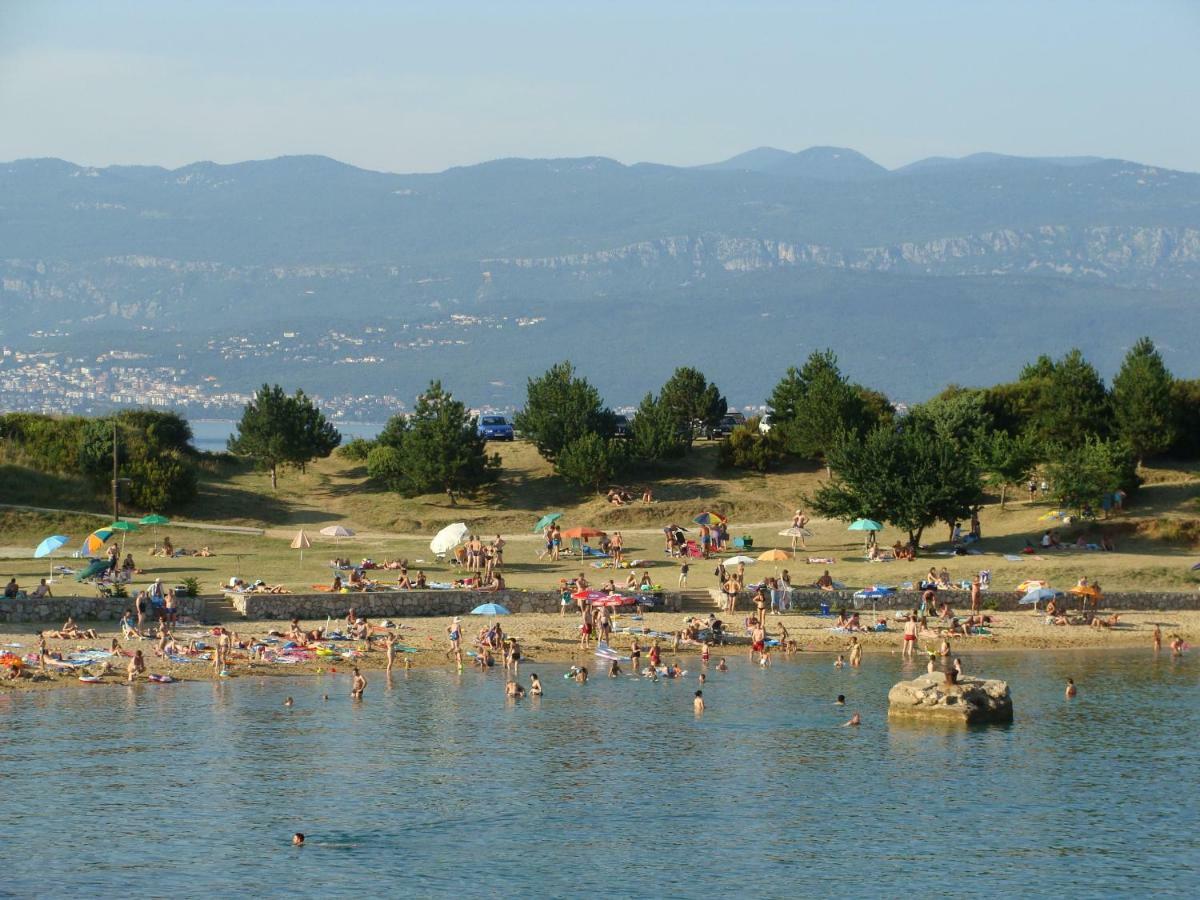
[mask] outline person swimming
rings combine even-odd
[[[284,702],[284,706],[289,707],[293,706],[294,704],[293,698],[289,695]]]
[[[861,715],[856,711],[847,722],[843,723],[843,727],[856,727],[861,725]]]
[[[844,695],[838,694],[835,701],[835,705],[844,706],[845,704],[845,699]]]
[[[305,842],[305,834],[297,832],[293,834],[291,842],[293,846],[303,846]]]

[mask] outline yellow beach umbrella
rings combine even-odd
[[[294,538],[290,545],[292,549],[300,549],[300,559],[303,560],[303,550],[311,547],[311,542],[303,529],[301,529]]]
[[[773,549],[764,552],[757,557],[758,561],[774,562],[789,561],[792,556],[786,551],[778,549]]]

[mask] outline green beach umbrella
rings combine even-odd
[[[136,523],[122,520],[111,524],[108,528],[114,532],[122,532],[121,543],[121,552],[123,552],[124,539],[126,534],[140,531]]]
[[[861,518],[854,521],[848,528],[848,530],[857,531],[875,531],[877,532],[882,530],[882,526],[879,522],[869,519]]]
[[[166,517],[158,514],[149,514],[139,520],[139,524],[153,526],[170,524],[170,520]]]
[[[560,512],[554,512],[543,515],[537,522],[532,529],[534,533],[539,533],[547,526],[553,523],[564,515]]]

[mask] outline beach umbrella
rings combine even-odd
[[[502,616],[511,614],[507,608],[500,604],[489,602],[478,606],[470,612],[471,615],[495,616]]]
[[[882,530],[882,525],[878,522],[874,520],[864,518],[860,518],[851,523],[847,529],[851,531],[873,531],[877,532]]]
[[[1046,601],[1052,599],[1062,593],[1047,587],[1040,587],[1029,590],[1018,602],[1023,605],[1032,604],[1036,610],[1037,604],[1042,601]]]
[[[564,515],[560,512],[554,512],[543,515],[534,526],[532,530],[535,533],[539,533],[545,528],[556,521]]]
[[[143,517],[139,520],[139,524],[154,526],[170,524],[170,520],[166,517],[158,514],[150,514]]]
[[[87,567],[76,574],[76,581],[81,582],[100,574],[108,568],[108,560],[93,560]]]
[[[606,535],[604,531],[591,527],[576,527],[562,531],[562,535],[566,540],[599,537]]]
[[[724,524],[728,521],[727,517],[715,512],[709,511],[705,511],[693,518],[693,522],[699,525],[704,525],[713,526],[719,524]]]
[[[772,549],[762,553],[756,558],[760,561],[777,562],[791,560],[791,555],[786,551],[778,549]]]
[[[34,558],[42,558],[50,554],[64,545],[69,542],[69,537],[62,535],[52,535],[42,540],[34,551]]]
[[[1040,588],[1049,588],[1048,582],[1044,580],[1034,579],[1029,579],[1018,584],[1016,590],[1024,592],[1034,591]]]
[[[304,530],[302,528],[293,539],[291,543],[291,549],[300,549],[300,559],[303,560],[303,550],[311,547],[311,542]]]
[[[812,536],[812,532],[808,529],[797,526],[792,526],[777,533],[781,536],[794,537],[808,537]]]
[[[355,535],[355,531],[340,525],[332,525],[321,529],[320,534],[335,538],[335,545],[339,544],[342,537],[351,537]]]
[[[1085,585],[1083,586],[1077,586],[1070,588],[1068,592],[1079,596],[1094,597],[1099,597],[1100,593],[1093,585]]]
[[[108,528],[103,528],[95,531],[87,536],[84,541],[81,551],[85,556],[93,556],[99,554],[103,549],[104,545],[112,536],[114,532]]]
[[[725,567],[736,566],[741,564],[752,565],[756,560],[751,557],[743,555],[739,555],[730,558],[724,561]]]
[[[69,537],[62,535],[52,535],[42,540],[34,551],[34,558],[42,558],[48,556],[69,542]],[[53,581],[53,564],[51,564],[50,581]]]
[[[465,523],[454,523],[441,529],[430,542],[430,549],[436,555],[444,555],[452,550],[465,540],[470,532]]]
[[[121,552],[123,552],[125,536],[129,533],[137,532],[139,529],[137,524],[132,522],[121,520],[111,524],[108,528],[115,532],[120,532],[122,536],[121,539]]]

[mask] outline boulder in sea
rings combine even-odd
[[[897,683],[889,691],[889,718],[951,722],[971,724],[1010,723],[1013,719],[1013,708],[1008,684],[1003,681],[964,676],[952,684],[940,672]]]

